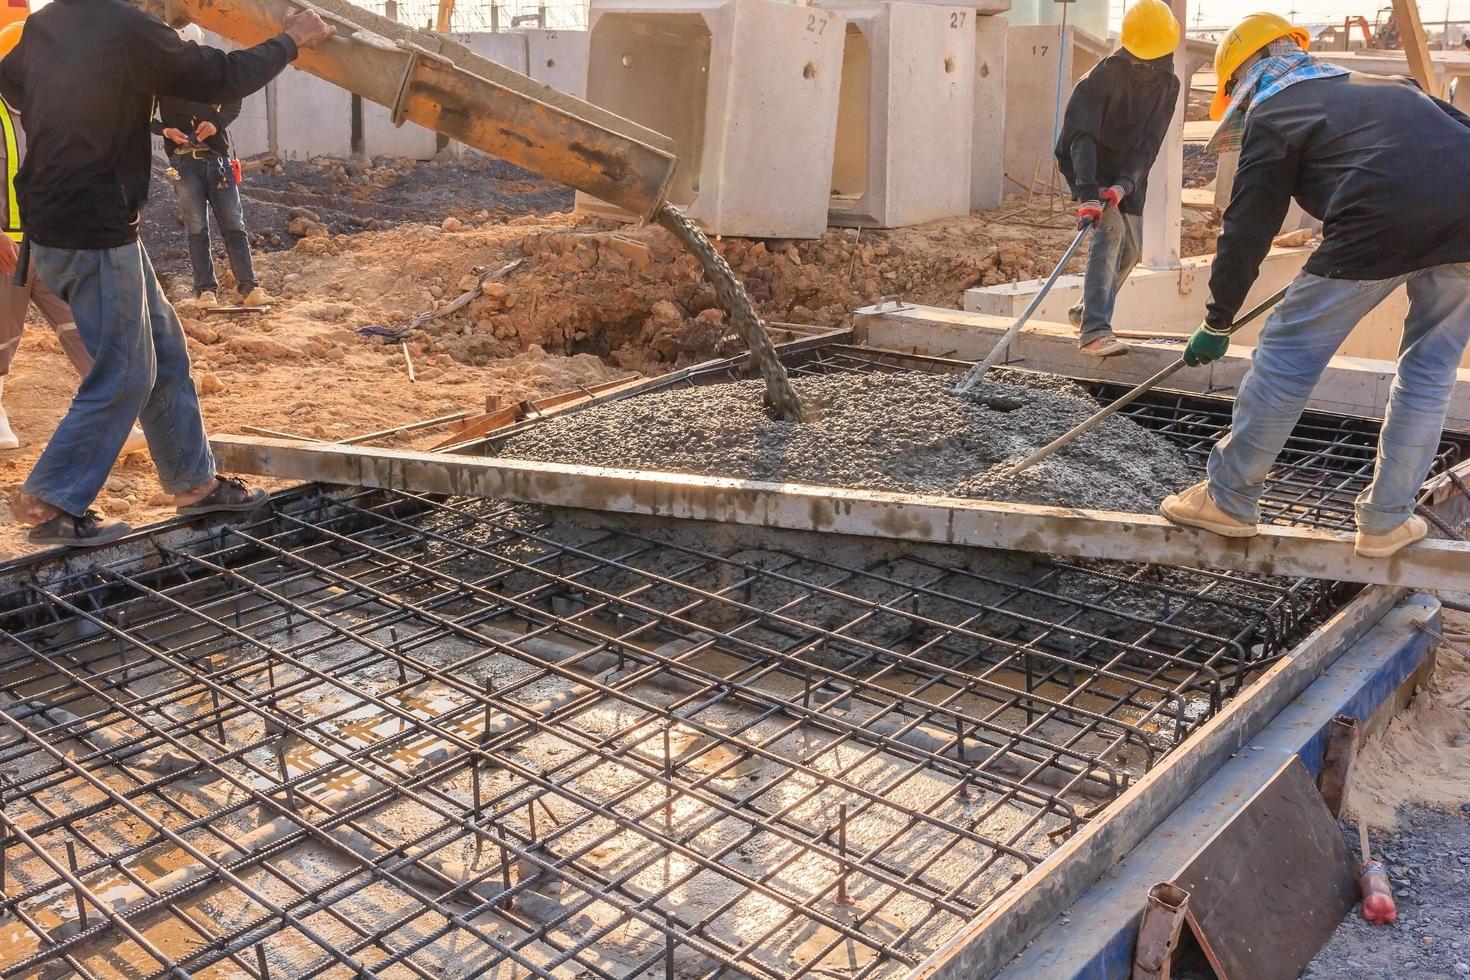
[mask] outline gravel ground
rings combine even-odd
[[[1457,814],[1414,806],[1401,809],[1398,829],[1392,836],[1372,835],[1373,854],[1388,866],[1395,893],[1398,920],[1394,926],[1374,927],[1363,920],[1356,906],[1302,975],[1323,980],[1421,980],[1470,977],[1470,804],[1465,804]],[[1358,852],[1356,828],[1343,827],[1354,855]]]
[[[1055,456],[1014,478],[1002,477],[999,467],[1054,439],[1096,411],[1098,404],[1064,379],[1001,371],[969,397],[952,395],[955,378],[917,373],[838,375],[795,379],[795,387],[815,419],[801,424],[771,421],[761,408],[762,383],[748,382],[680,389],[647,395],[547,421],[508,442],[503,454],[513,457],[799,482],[877,490],[909,491],[1064,506],[1148,512],[1164,497],[1194,480],[1182,455],[1171,442],[1117,415]]]

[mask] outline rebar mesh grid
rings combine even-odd
[[[338,499],[301,496],[267,520],[130,562],[27,586],[4,598],[0,733],[5,867],[0,935],[6,978],[60,963],[80,976],[481,976],[511,967],[533,976],[885,976],[901,974],[1009,887],[1221,704],[1247,661],[1279,654],[1298,632],[1300,593],[1220,575],[1186,579],[1148,570],[1093,569],[1026,556],[855,547],[818,558],[792,547],[709,541],[710,531],[552,525],[523,507],[373,493]]]
[[[557,523],[527,507],[386,493],[327,495],[307,489],[279,499],[272,519],[199,536],[108,567],[22,583],[0,601],[0,976],[322,976],[899,976],[1024,878],[1024,874],[1219,708],[1250,672],[1274,661],[1350,592],[1324,583],[829,539],[652,521]],[[1312,416],[1289,448],[1268,495],[1276,519],[1343,527],[1372,464],[1372,424]],[[1135,406],[1134,417],[1178,442],[1198,464],[1228,423],[1228,404],[1160,395]],[[794,372],[952,369],[943,362],[828,345],[791,356]],[[739,374],[734,363],[693,374],[695,382]]]

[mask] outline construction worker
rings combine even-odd
[[[1240,149],[1239,166],[1217,247],[1204,323],[1190,336],[1184,357],[1189,364],[1209,363],[1226,353],[1229,329],[1294,198],[1306,212],[1323,222],[1323,240],[1267,321],[1234,405],[1233,429],[1210,454],[1208,480],[1164,501],[1162,511],[1170,520],[1238,538],[1256,534],[1262,486],[1326,366],[1356,324],[1396,289],[1406,287],[1410,306],[1380,439],[1372,484],[1357,498],[1357,553],[1382,558],[1427,535],[1429,526],[1414,512],[1415,500],[1437,450],[1458,367],[1470,341],[1470,118],[1401,77],[1366,76],[1320,62],[1307,53],[1308,33],[1274,13],[1246,16],[1219,44],[1214,63],[1221,83],[1211,114],[1222,122],[1212,142],[1216,149]]]
[[[95,360],[71,405],[11,506],[16,519],[34,525],[29,540],[40,545],[101,545],[131,530],[91,508],[135,420],[140,418],[161,483],[183,514],[253,510],[265,503],[265,491],[217,476],[192,379],[184,334],[138,239],[139,212],[146,201],[151,169],[150,113],[156,96],[190,97],[218,103],[242,98],[265,85],[305,48],[334,33],[313,10],[290,14],[282,33],[249,49],[229,53],[184,41],[159,19],[122,0],[54,0],[29,18],[19,44],[0,63],[0,95],[19,109],[29,148],[15,182],[25,235],[20,255],[72,310],[84,344]]]
[[[218,285],[214,270],[208,217],[211,210],[222,232],[225,248],[243,306],[266,306],[271,299],[259,285],[254,272],[227,128],[240,114],[242,101],[213,104],[161,96],[151,131],[164,138],[164,149],[171,168],[169,173],[187,232],[195,298],[206,307],[218,305]],[[192,23],[178,31],[186,42],[200,43],[203,33]]]
[[[6,192],[0,199],[0,219],[5,233],[0,238],[0,270],[5,276],[0,282],[0,396],[24,330],[28,307],[33,304],[55,332],[63,350],[81,378],[85,376],[93,363],[78,332],[69,307],[36,278],[34,268],[23,285],[14,283],[21,232],[19,209],[16,200],[15,180],[24,152],[24,133],[17,113],[8,105],[0,101],[0,153],[6,179]],[[23,30],[23,21],[17,20],[0,29],[0,59],[9,53],[19,41]],[[5,408],[0,403],[0,450],[17,449],[20,443],[11,426]],[[146,442],[141,429],[134,425],[121,453],[125,455],[146,450]]]
[[[1079,80],[1069,99],[1055,151],[1058,165],[1078,202],[1079,228],[1095,224],[1085,269],[1082,301],[1068,311],[1072,323],[1079,328],[1079,350],[1101,358],[1126,353],[1128,349],[1113,333],[1111,322],[1117,293],[1138,261],[1147,178],[1176,108],[1181,87],[1173,69],[1173,53],[1181,37],[1180,25],[1164,0],[1139,0],[1126,10],[1121,27],[1121,49],[1103,60]]]

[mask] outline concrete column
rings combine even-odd
[[[1183,161],[1183,119],[1189,84],[1190,60],[1182,42],[1174,57],[1176,76],[1180,77],[1181,91],[1168,132],[1148,178],[1148,197],[1145,204],[1141,264],[1148,269],[1172,269],[1180,267],[1180,256]],[[1170,7],[1181,25],[1187,24],[1188,0],[1169,0]]]

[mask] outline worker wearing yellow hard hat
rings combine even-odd
[[[1219,84],[1211,105],[1211,118],[1218,121],[1222,118],[1230,102],[1234,76],[1255,56],[1263,52],[1270,43],[1283,39],[1291,39],[1303,52],[1309,48],[1310,36],[1306,29],[1293,24],[1278,14],[1263,12],[1249,15],[1232,28],[1218,43],[1213,65]]]
[[[1380,434],[1373,480],[1357,497],[1357,553],[1368,558],[1384,558],[1428,535],[1428,524],[1413,512],[1418,493],[1437,453],[1458,367],[1470,345],[1470,117],[1399,76],[1363,76],[1309,55],[1306,34],[1274,13],[1246,17],[1220,41],[1215,61],[1221,87],[1214,111],[1222,120],[1211,145],[1240,152],[1231,200],[1223,216],[1204,321],[1186,344],[1184,361],[1202,365],[1227,355],[1231,324],[1242,307],[1293,199],[1322,226],[1322,239],[1262,328],[1248,372],[1238,388],[1232,430],[1211,452],[1207,480],[1165,500],[1160,510],[1173,521],[1234,537],[1255,535],[1266,480],[1329,361],[1357,324],[1400,287],[1410,299],[1400,355]]]
[[[1178,101],[1181,86],[1174,72],[1172,54],[1180,40],[1180,25],[1163,0],[1138,0],[1124,12],[1121,34],[1121,50],[1104,59],[1079,81],[1069,99],[1055,151],[1058,166],[1078,202],[1079,229],[1092,228],[1082,300],[1068,312],[1079,333],[1079,351],[1090,356],[1105,357],[1126,353],[1128,349],[1113,333],[1111,323],[1117,292],[1139,258],[1147,175],[1159,150]]]

